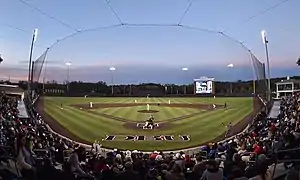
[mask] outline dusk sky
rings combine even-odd
[[[253,71],[249,53],[239,42],[243,43],[261,62],[265,62],[265,53],[260,30],[266,30],[269,42],[269,47],[271,70],[271,77],[299,75],[299,70],[296,66],[296,61],[300,54],[300,26],[299,22],[300,12],[300,1],[296,0],[229,0],[225,1],[217,0],[109,0],[61,0],[2,0],[0,15],[0,53],[4,61],[0,66],[0,79],[26,79],[28,66],[29,52],[33,29],[38,28],[38,35],[34,49],[33,60],[37,59],[47,48],[51,46],[46,59],[46,63],[40,81],[45,76],[46,81],[54,79],[60,82],[65,81],[67,74],[67,68],[65,64],[68,60],[72,63],[70,73],[70,80],[95,81],[103,80],[111,84],[112,74],[108,68],[113,66],[117,69],[113,73],[114,83],[129,83],[150,82],[173,83],[191,83],[193,79],[203,76],[213,77],[217,80],[253,79]],[[227,65],[233,63],[233,68],[229,69]],[[182,71],[182,67],[187,67],[189,71]],[[224,32],[225,36],[217,32]],[[72,34],[69,38],[63,39]],[[178,22],[182,26],[177,26]],[[52,46],[56,41],[60,41]],[[111,9],[107,2],[111,5]]]

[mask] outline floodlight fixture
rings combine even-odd
[[[270,68],[269,58],[268,45],[267,34],[265,30],[262,30],[261,33],[261,35],[265,49],[266,57],[267,64],[268,76],[268,101],[272,100],[271,99],[271,87]]]
[[[264,44],[268,43],[267,38],[267,34],[265,30],[262,30],[261,33],[262,40]]]
[[[34,29],[33,33],[34,41],[35,42],[36,42],[38,33],[38,29]]]
[[[188,71],[188,69],[189,68],[186,67],[182,68],[182,71]]]
[[[235,66],[232,64],[233,63],[227,65],[228,68],[233,68]]]

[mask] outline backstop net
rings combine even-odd
[[[242,96],[253,97],[253,93],[259,94],[261,97],[265,97],[266,86],[265,81],[264,65],[240,42],[226,33],[202,28],[181,25],[155,24],[127,24],[116,26],[105,26],[97,28],[84,30],[70,35],[56,41],[51,47],[47,56],[47,73],[45,76],[48,81],[54,80],[61,83],[72,81],[85,81],[94,82],[103,81],[113,88],[113,90],[108,89],[106,93],[113,93],[116,95],[139,94],[139,87],[135,87],[136,84],[149,83],[157,83],[162,84],[166,87],[162,89],[162,95],[194,95],[194,80],[204,76],[215,79],[215,86],[214,95],[219,96]],[[100,88],[96,87],[88,90],[90,92],[101,92]],[[72,83],[68,91],[74,91]],[[68,66],[65,62],[71,62]],[[112,71],[110,67],[114,67]],[[141,91],[144,91],[141,86]]]
[[[44,53],[38,58],[34,61],[33,60],[33,65],[31,75],[31,88],[32,90],[36,90],[40,87],[38,87],[38,83],[40,79],[44,64],[47,56],[48,50],[47,48]]]
[[[261,62],[250,52],[251,58],[253,65],[253,67],[256,79],[255,90],[255,94],[256,94],[263,98],[263,99],[267,99],[267,92],[268,88],[267,83],[265,69],[265,64]]]

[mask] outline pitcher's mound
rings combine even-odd
[[[140,110],[136,112],[143,113],[156,113],[160,111],[154,110]]]

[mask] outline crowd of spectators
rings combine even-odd
[[[18,118],[18,113],[17,106],[20,99],[0,93],[0,124],[1,128],[0,135],[0,160],[1,164],[0,173],[0,179],[23,179],[56,179],[90,179],[113,180],[207,180],[271,180],[272,176],[269,166],[279,159],[297,159],[297,153],[277,153],[281,150],[296,148],[299,146],[300,122],[298,111],[300,102],[299,95],[294,95],[281,100],[280,116],[274,119],[268,119],[266,114],[263,110],[256,116],[248,130],[232,138],[220,143],[211,143],[204,146],[198,152],[190,154],[184,152],[168,153],[156,151],[152,153],[143,153],[136,150],[132,151],[122,151],[115,149],[108,152],[101,150],[101,146],[96,142],[91,145],[91,149],[87,149],[73,142],[52,133],[48,129],[41,116],[36,112],[32,102],[27,99],[24,100],[29,114],[31,118],[27,119],[22,119]],[[293,171],[286,178],[294,180],[298,178],[298,174]],[[286,167],[295,166],[295,164],[285,163]]]

